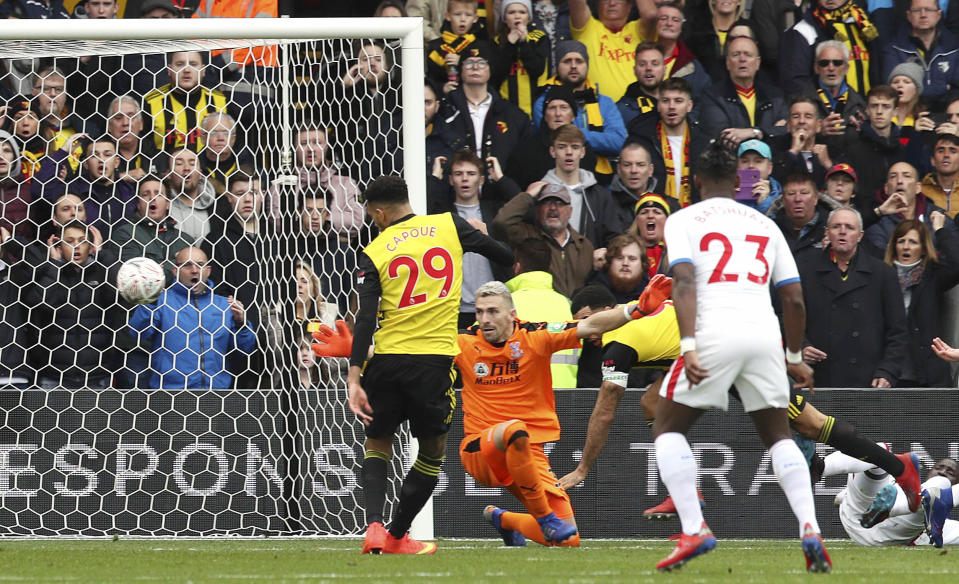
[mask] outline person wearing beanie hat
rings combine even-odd
[[[908,8],[905,13],[909,26],[899,26],[896,32],[888,41],[883,43],[882,79],[891,81],[894,69],[907,62],[914,62],[921,68],[920,81],[916,86],[922,88],[921,92],[924,98],[937,101],[944,99],[949,92],[959,87],[959,50],[959,38],[942,24],[943,14],[936,0],[912,0],[906,3]]]
[[[499,89],[500,95],[524,111],[527,115],[531,115],[533,105],[539,83],[545,81],[547,64],[549,57],[549,39],[543,31],[536,28],[531,21],[532,12],[530,0],[506,0],[497,6],[497,26],[498,32],[493,39],[492,48],[497,60],[508,65],[502,68],[502,75],[493,77],[492,84]]]
[[[145,0],[140,7],[140,18],[151,19],[160,19],[181,18],[182,14],[181,9],[170,0]]]
[[[549,89],[544,96],[543,104],[543,115],[545,116],[551,102],[557,100],[565,101],[570,107],[574,120],[578,110],[576,99],[571,88],[564,86],[556,86]],[[572,123],[572,119],[570,121],[566,123]]]
[[[900,127],[902,139],[907,143],[917,132],[934,130],[936,124],[928,115],[924,115],[920,101],[924,83],[923,79],[924,71],[922,66],[914,62],[907,62],[899,64],[889,73],[888,84],[899,93],[898,103],[892,121]]]
[[[901,63],[893,68],[887,77],[887,83],[895,88],[894,81],[896,77],[904,76],[910,80],[916,88],[917,95],[922,95],[924,84],[924,68],[918,63],[909,61]]]
[[[646,193],[635,203],[635,217],[627,231],[634,234],[643,241],[646,254],[649,264],[647,275],[651,278],[659,271],[666,254],[664,239],[664,229],[666,220],[673,210],[678,210],[679,206],[676,200],[654,193]]]
[[[574,123],[585,135],[587,144],[599,155],[596,168],[597,178],[603,184],[608,184],[613,174],[613,169],[607,157],[613,157],[617,155],[626,137],[626,130],[620,113],[614,101],[606,95],[599,92],[598,87],[589,81],[589,57],[585,45],[577,41],[558,41],[555,51],[557,60],[556,75],[545,82],[546,89],[533,106],[533,122],[536,127],[541,126],[543,115],[543,106],[546,96],[557,86],[565,86],[571,90],[576,101],[577,114]]]
[[[655,0],[639,0],[635,3],[640,15],[640,20],[630,20],[629,16],[634,3],[623,0],[613,0],[598,2],[595,18],[586,0],[569,0],[571,33],[574,39],[584,44],[592,67],[591,80],[598,85],[602,92],[617,101],[623,96],[628,86],[636,80],[632,59],[626,57],[633,55],[638,44],[646,40],[655,40],[658,15]]]
[[[589,54],[585,45],[579,41],[571,40],[560,40],[555,44],[554,51],[554,59],[558,62],[564,58],[569,53],[578,53],[585,62],[588,68],[589,62]]]
[[[567,86],[552,86],[542,103],[541,115],[543,122],[520,148],[515,149],[509,161],[507,175],[522,187],[540,180],[555,164],[554,158],[550,155],[551,135],[554,130],[566,124],[573,124],[577,115],[577,104],[572,92]],[[584,157],[580,162],[580,168],[594,173],[597,160],[596,154],[587,143]]]

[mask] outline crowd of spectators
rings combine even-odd
[[[511,267],[466,254],[460,323],[473,322],[473,290],[488,279],[504,280],[529,305],[561,318],[633,298],[669,263],[662,230],[668,215],[699,200],[693,162],[710,141],[722,141],[740,157],[739,201],[769,215],[784,232],[802,273],[809,318],[805,359],[815,367],[819,386],[953,386],[954,377],[930,352],[931,340],[948,332],[943,315],[946,292],[959,281],[959,37],[959,2],[920,0],[898,2],[734,0],[387,0],[352,5],[353,15],[424,17],[426,160],[403,159],[397,44],[373,39],[341,44],[319,57],[310,103],[294,112],[292,180],[278,181],[273,85],[277,77],[275,47],[3,62],[0,92],[5,101],[0,139],[2,371],[4,382],[45,387],[262,387],[279,383],[322,384],[338,374],[337,364],[319,361],[306,350],[312,329],[356,313],[352,281],[357,252],[375,233],[360,203],[362,189],[374,177],[420,167],[428,178],[427,210],[455,213],[517,250]],[[275,1],[246,2],[249,14],[232,14],[220,0],[126,2],[126,11],[147,18],[278,16]],[[154,303],[132,307],[118,297],[114,283],[119,263],[142,255],[165,266],[167,286]],[[0,15],[15,18],[115,18],[121,16],[117,2],[86,0],[70,14],[60,2],[1,1]],[[586,347],[577,373],[574,354],[554,357],[557,386],[595,382],[596,351]],[[569,300],[585,288],[589,293],[570,310]]]

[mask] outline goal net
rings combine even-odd
[[[0,249],[0,535],[167,535],[356,534],[365,528],[359,483],[364,432],[346,406],[345,360],[313,357],[309,333],[340,318],[351,324],[357,308],[353,278],[357,253],[372,235],[358,195],[369,181],[385,173],[405,176],[417,211],[425,211],[422,32],[420,19],[194,19],[190,20],[6,21],[0,25],[0,93],[6,97],[0,145],[1,244]],[[123,301],[115,285],[119,265],[133,257],[148,257],[163,265],[167,283],[155,303],[136,306]],[[395,446],[387,515],[396,497],[411,445],[402,435]]]

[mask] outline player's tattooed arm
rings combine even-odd
[[[597,397],[597,400],[589,421],[586,440],[578,467],[560,479],[560,486],[565,489],[572,488],[584,480],[605,444],[618,406],[625,392],[625,388],[610,382],[603,382]]]

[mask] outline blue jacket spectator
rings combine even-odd
[[[606,156],[617,156],[626,138],[626,130],[620,112],[614,101],[610,98],[597,92],[592,83],[587,82],[586,90],[580,91],[574,90],[573,94],[577,101],[577,114],[573,122],[584,134],[589,147],[598,154]],[[545,98],[545,93],[537,99],[533,109],[533,124],[536,128],[541,126],[543,115],[543,102]],[[596,104],[597,109],[593,109],[592,104]]]
[[[131,315],[129,324],[132,335],[148,335],[154,347],[151,363],[150,387],[166,389],[228,389],[232,387],[235,372],[226,370],[227,356],[234,348],[249,354],[256,348],[255,332],[246,324],[242,304],[230,298],[212,294],[206,255],[200,248],[188,247],[177,254],[177,282],[162,292],[154,303],[137,307]]]
[[[952,89],[959,88],[959,39],[943,27],[939,27],[935,41],[929,49],[925,48],[909,29],[901,28],[896,36],[883,47],[883,61],[882,78],[887,79],[894,68],[901,63],[912,61],[922,66],[925,71],[921,95],[925,98],[938,99],[943,97]]]

